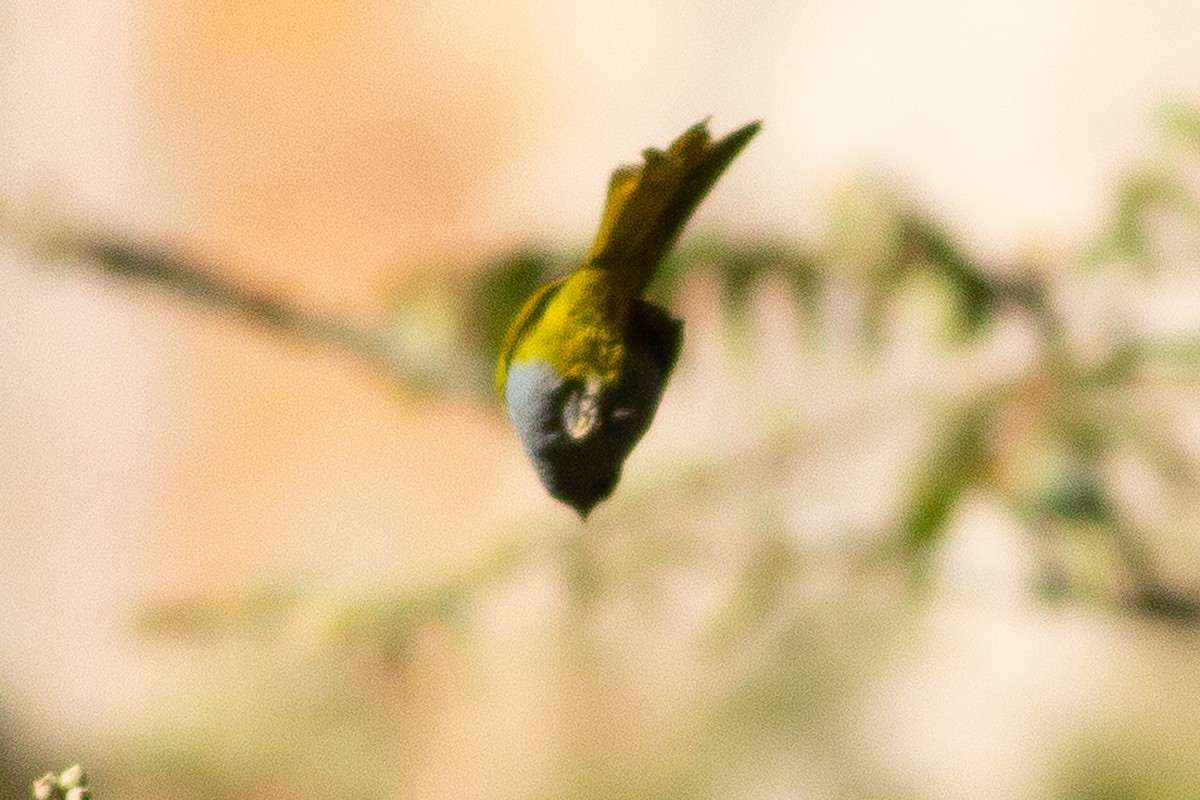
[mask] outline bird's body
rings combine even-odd
[[[644,165],[619,167],[612,175],[605,209],[595,244],[585,261],[567,277],[541,287],[528,301],[511,326],[497,365],[497,389],[523,444],[548,491],[584,515],[614,490],[625,458],[650,425],[682,344],[682,323],[640,297],[690,215],[728,165],[760,127],[754,122],[713,143],[705,121],[684,132],[666,151],[646,150]]]
[[[545,285],[526,305],[531,311],[529,322],[512,353],[510,364],[534,358],[544,358],[566,379],[582,379],[592,373],[608,384],[619,375],[626,355],[625,334],[632,301],[604,269],[597,267],[582,267],[565,279]]]

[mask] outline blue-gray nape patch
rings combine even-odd
[[[511,363],[505,384],[505,400],[511,421],[549,494],[571,506],[584,516],[598,503],[610,495],[618,482],[624,461],[650,425],[678,353],[681,337],[681,324],[653,306],[639,304],[651,308],[649,320],[636,319],[631,326],[627,365],[620,380],[612,386],[601,386],[596,379],[566,381],[545,361],[535,359]],[[586,407],[596,417],[589,425],[580,426],[580,409]]]
[[[511,363],[507,372],[504,397],[509,417],[522,442],[531,454],[550,444],[565,433],[557,423],[562,400],[566,397],[566,385],[549,364],[539,358]]]

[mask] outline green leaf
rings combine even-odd
[[[988,460],[987,435],[990,421],[989,410],[982,405],[974,405],[947,420],[936,442],[920,467],[899,525],[901,547],[908,556],[926,555],[942,538],[951,516],[962,496],[971,488],[981,483]]]

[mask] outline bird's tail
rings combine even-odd
[[[762,126],[760,121],[753,122],[716,141],[711,140],[707,119],[687,130],[664,151],[652,148],[643,151],[644,164],[619,166],[611,176],[606,204],[599,231],[589,257],[590,264],[620,271],[618,284],[635,298],[642,293],[659,264],[672,246],[688,220],[726,168]]]

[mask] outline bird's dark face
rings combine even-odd
[[[681,340],[681,324],[646,303],[638,305],[652,309],[656,317],[648,331],[640,318],[631,326],[625,369],[615,383],[605,386],[597,377],[564,380],[549,363],[536,359],[511,364],[507,377],[504,394],[509,416],[547,491],[585,517],[595,505],[609,496],[618,482],[625,459],[650,426],[676,358]]]

